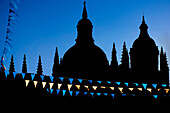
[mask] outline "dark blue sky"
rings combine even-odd
[[[9,65],[10,55],[13,54],[14,56],[15,67],[17,72],[21,72],[22,67],[22,63],[24,54],[26,54],[27,60],[28,72],[32,73],[36,73],[38,58],[40,54],[42,57],[43,68],[44,74],[50,75],[52,71],[53,62],[55,51],[56,45],[59,50],[59,54],[60,58],[63,57],[64,53],[73,45],[75,44],[75,40],[77,35],[77,31],[76,27],[77,23],[81,18],[82,13],[83,9],[83,0],[20,0],[20,5],[18,11],[20,16],[18,19],[19,23],[15,26],[13,31],[15,36],[12,43],[13,47],[9,53],[8,62],[6,62],[6,66],[8,69]],[[142,21],[142,17],[144,12],[146,22],[149,27],[148,31],[150,35],[155,41],[159,49],[162,45],[167,54],[168,58],[169,57],[168,61],[170,61],[170,50],[169,46],[170,42],[170,0],[86,0],[87,4],[85,5],[87,6],[88,18],[92,21],[93,25],[93,36],[95,40],[95,44],[102,48],[106,54],[110,63],[111,58],[111,54],[113,42],[117,43],[116,44],[118,62],[120,63],[121,54],[124,40],[126,44],[129,51],[132,46],[133,42],[139,35],[139,27]],[[8,13],[9,7],[9,0],[0,0],[0,51],[4,50],[3,49],[6,30]],[[1,51],[0,55],[2,55]]]

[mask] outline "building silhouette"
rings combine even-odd
[[[158,69],[158,62],[159,52],[158,47],[153,39],[149,36],[148,31],[147,32],[148,28],[143,15],[142,22],[142,23],[139,28],[140,32],[139,37],[135,40],[129,53],[128,52],[125,42],[124,41],[121,60],[121,64],[119,65],[118,66],[116,52],[115,43],[113,44],[112,59],[110,66],[109,63],[105,54],[102,49],[95,45],[94,40],[92,35],[93,27],[92,23],[88,18],[86,7],[86,2],[84,2],[84,6],[81,20],[79,20],[77,27],[77,37],[75,45],[68,49],[64,55],[61,62],[58,67],[58,61],[54,60],[54,66],[57,65],[57,68],[53,67],[53,73],[56,72],[61,76],[68,77],[87,79],[100,80],[117,80],[143,82],[156,82],[169,83],[169,70],[166,57],[166,53],[161,53],[160,60],[160,64],[161,70],[159,70]],[[165,72],[161,72],[162,69]]]
[[[62,105],[68,103],[75,104],[79,103],[84,104],[106,104],[129,103],[169,103],[170,101],[169,94],[170,96],[169,81],[169,70],[166,53],[164,52],[162,46],[160,53],[153,39],[149,35],[147,31],[148,27],[143,16],[142,23],[139,28],[140,28],[140,33],[138,38],[134,42],[129,53],[126,47],[126,43],[124,41],[122,52],[121,63],[122,64],[118,65],[115,44],[114,42],[113,44],[111,61],[110,65],[105,54],[102,49],[95,45],[94,40],[92,34],[93,27],[92,23],[88,18],[86,7],[86,2],[84,2],[84,6],[83,10],[82,19],[78,22],[77,29],[77,36],[75,45],[68,49],[61,59],[58,54],[58,49],[56,46],[56,52],[55,52],[52,76],[43,75],[43,65],[41,60],[41,56],[39,56],[37,70],[36,74],[27,72],[26,55],[24,55],[22,69],[22,73],[15,72],[14,59],[12,54],[11,59],[10,66],[9,70],[0,70],[0,89],[4,92],[0,93],[0,97],[7,97],[12,100],[14,96],[17,100],[21,97],[28,100],[28,98],[32,97],[36,99],[43,96],[43,102],[57,102]],[[51,97],[46,100],[45,101],[45,97]],[[160,69],[158,69],[158,64],[160,64]],[[160,58],[160,62],[158,62],[158,58]]]

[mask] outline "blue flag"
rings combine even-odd
[[[70,83],[72,84],[72,83],[74,79],[73,78],[69,78]]]
[[[90,93],[92,96],[93,98],[94,92],[90,92]]]
[[[152,85],[155,89],[157,86],[157,84],[152,84]]]
[[[74,91],[69,91],[71,96],[72,96],[73,92]]]
[[[114,100],[114,98],[115,94],[111,94]]]
[[[60,90],[59,89],[55,90],[57,91],[57,95],[58,95]]]
[[[102,95],[100,94],[102,93],[97,93],[98,96]]]
[[[65,95],[66,91],[67,90],[62,90],[63,92],[63,97]]]
[[[25,77],[25,73],[22,73],[23,80]]]
[[[107,96],[107,93],[104,93],[105,96]]]
[[[87,95],[87,92],[84,92],[84,95]]]
[[[50,89],[50,93],[51,95],[54,89]]]
[[[163,87],[166,87],[168,85],[166,84],[162,84]]]
[[[51,82],[53,82],[54,77],[52,76],[50,76]]]
[[[87,80],[91,83],[92,83],[92,80]]]
[[[121,82],[116,82],[116,84],[120,85]]]
[[[79,91],[76,91],[76,97],[79,93]]]
[[[144,88],[145,90],[147,86],[148,85],[143,83],[144,84],[142,84]]]
[[[64,77],[59,77],[61,81],[62,83],[64,78]]]
[[[35,76],[35,74],[31,74],[32,82]]]
[[[101,84],[102,81],[96,81]]]
[[[82,83],[82,79],[76,79],[81,83]]]
[[[40,76],[43,82],[44,79],[44,76],[42,75],[40,75]]]
[[[9,73],[9,71],[5,70],[5,74],[6,78]]]
[[[137,83],[132,83],[135,84],[136,86],[140,85]]]
[[[125,83],[125,84],[128,88],[128,83],[126,82]]]
[[[111,81],[106,81],[110,84],[111,84]]]
[[[16,72],[13,72],[14,80],[16,76]]]
[[[157,99],[158,95],[153,95],[154,98]]]

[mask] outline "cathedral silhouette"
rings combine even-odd
[[[56,49],[56,54],[54,62],[53,72],[53,76],[58,76],[58,74],[61,76],[67,77],[87,79],[100,80],[119,80],[130,81],[132,80],[138,82],[156,82],[169,83],[169,70],[166,59],[166,53],[163,52],[163,48],[161,49],[160,58],[160,72],[158,69],[158,61],[159,51],[153,39],[149,35],[147,31],[148,27],[143,16],[142,23],[139,28],[140,28],[140,32],[139,37],[135,40],[129,53],[128,52],[124,41],[122,56],[121,64],[118,66],[116,55],[115,43],[113,44],[112,59],[110,66],[106,56],[106,54],[99,47],[95,45],[94,40],[92,35],[93,27],[92,22],[88,18],[86,7],[84,1],[84,6],[83,10],[82,19],[78,21],[77,28],[77,37],[75,45],[68,49],[59,63],[58,54]],[[129,55],[130,53],[130,57],[131,69],[129,66]]]
[[[77,28],[77,36],[75,45],[74,45],[66,51],[63,57],[59,61],[58,49],[56,46],[56,52],[55,52],[52,76],[43,75],[43,70],[41,60],[41,56],[39,56],[39,60],[37,68],[37,73],[35,74],[27,72],[26,55],[24,55],[22,73],[15,73],[14,59],[12,54],[9,71],[7,70],[1,69],[0,74],[0,87],[5,92],[0,95],[10,97],[13,95],[17,97],[24,95],[27,97],[42,97],[40,96],[53,97],[49,99],[55,100],[62,103],[82,103],[101,104],[110,103],[108,104],[117,103],[169,103],[169,69],[167,61],[166,54],[161,46],[161,50],[159,53],[158,47],[153,39],[149,36],[148,32],[148,28],[143,15],[142,22],[139,28],[140,32],[139,36],[134,42],[129,53],[126,47],[126,42],[123,43],[123,48],[121,60],[121,64],[118,65],[116,53],[115,43],[113,43],[112,55],[111,57],[112,59],[110,64],[103,50],[94,43],[93,34],[92,36],[93,27],[92,22],[88,18],[86,7],[86,2],[84,2],[84,6],[82,15],[82,19],[78,21]],[[158,69],[158,65],[160,65],[160,69]]]

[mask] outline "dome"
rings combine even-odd
[[[90,20],[88,19],[87,18],[87,13],[85,3],[84,1],[84,7],[83,11],[82,18],[83,19],[79,20],[77,27],[78,34],[77,35],[76,44],[69,49],[67,50],[68,51],[64,54],[62,62],[60,64],[61,72],[62,76],[65,76],[74,78],[93,79],[97,79],[97,80],[106,78],[106,72],[109,66],[109,64],[106,56],[104,52],[99,47],[94,44],[94,40],[92,34],[92,30],[93,26]]]
[[[132,48],[142,48],[146,47],[147,49],[151,48],[152,49],[156,47],[155,41],[151,38],[147,37],[149,38],[137,38],[134,42],[132,46]]]
[[[81,19],[78,23],[77,28],[81,26],[89,26],[93,28],[92,22],[88,19]]]
[[[87,47],[83,46],[84,47],[80,46],[74,45],[64,54],[63,60],[60,65],[62,70],[66,75],[67,76],[77,78],[99,79],[104,75],[100,75],[105,72],[109,65],[108,61],[105,54],[98,46],[94,45],[86,46]]]

